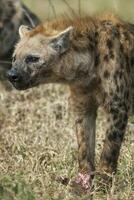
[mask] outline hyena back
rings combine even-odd
[[[86,18],[56,20],[43,24],[32,30],[22,25],[19,30],[21,39],[17,45],[14,53],[12,70],[8,72],[9,79],[16,88],[21,90],[36,86],[40,84],[49,83],[61,83],[69,85],[71,93],[71,102],[76,118],[76,132],[78,144],[78,150],[79,172],[78,177],[75,181],[83,187],[81,188],[89,189],[91,185],[92,174],[95,168],[94,166],[95,146],[95,126],[98,106],[102,106],[106,113],[107,117],[107,128],[106,135],[100,161],[100,170],[109,174],[115,173],[117,168],[117,162],[129,115],[134,109],[134,26],[121,20],[113,15],[105,15],[95,18],[84,17]]]

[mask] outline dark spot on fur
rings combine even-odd
[[[110,96],[113,96],[113,90],[111,89],[109,93]]]
[[[112,42],[109,38],[107,41],[107,45],[110,50],[113,46],[113,43]]]
[[[126,122],[127,122],[128,118],[128,114],[126,112],[123,117],[123,121]]]
[[[130,74],[130,65],[126,65],[126,69],[128,74]]]
[[[114,116],[114,114],[118,114],[119,112],[120,111],[116,108],[112,107],[111,106],[110,111]]]
[[[114,156],[118,153],[117,149],[113,148],[115,149],[112,149],[111,154]]]
[[[104,57],[104,61],[108,62],[109,60],[109,56],[106,54]]]
[[[108,79],[110,75],[110,74],[106,69],[104,72],[104,78]]]
[[[112,50],[113,49],[110,49],[109,54],[111,59],[114,59],[114,54]]]
[[[125,97],[128,101],[129,97],[129,91],[126,91],[125,93]]]
[[[124,34],[126,40],[129,40],[129,34],[126,32],[122,33]]]
[[[118,88],[116,90],[118,94],[120,92],[120,88],[119,85],[115,86]]]
[[[115,102],[116,102],[120,101],[120,99],[118,95],[114,95],[113,100]]]
[[[112,32],[113,36],[117,38],[120,38],[120,34],[118,30],[120,26],[121,25],[117,25],[115,28],[115,26],[113,27]]]
[[[117,119],[119,120],[115,123],[115,127],[122,131],[123,130],[125,129],[126,125],[126,123],[122,122],[122,119]],[[118,136],[120,136],[119,134]]]
[[[131,65],[134,65],[134,57],[132,57],[131,60]]]
[[[104,159],[108,162],[106,163],[110,163],[114,160],[112,156],[108,154],[107,156],[107,153],[104,157]]]
[[[99,35],[97,31],[96,30],[95,34],[96,39]]]
[[[124,91],[124,86],[122,84],[120,87],[120,92],[123,93]]]
[[[93,37],[90,35],[88,35],[88,38],[90,42],[93,42]]]
[[[100,62],[100,57],[99,52],[96,56],[95,61],[95,66],[98,66]]]
[[[123,135],[122,131],[114,130],[116,131],[112,131],[108,136],[108,140],[111,141],[117,142],[119,139],[119,141],[122,140],[123,136]]]
[[[113,121],[116,121],[119,117],[118,113],[113,113],[115,114],[111,117],[113,117]]]
[[[117,80],[118,76],[118,72],[115,72],[113,76],[115,82]]]
[[[120,44],[120,50],[123,54],[124,51],[124,48],[122,44]]]
[[[120,72],[116,71],[113,76],[114,80],[117,86],[117,81],[119,78],[119,73]]]
[[[92,52],[94,49],[94,45],[95,47],[94,43],[90,43],[89,46],[89,50]]]
[[[114,152],[112,148],[110,152],[108,153],[110,154],[105,154],[103,157],[105,161],[106,159],[106,161],[109,167],[109,165],[110,165],[114,172],[116,170],[117,166],[117,159],[119,154],[119,150],[117,149],[114,150]]]
[[[123,71],[119,72],[119,78],[122,79],[123,73],[121,72]]]
[[[126,57],[126,67],[127,73],[130,73],[130,67],[131,61],[128,55],[126,55],[125,59]]]

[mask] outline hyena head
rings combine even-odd
[[[68,27],[68,28],[61,32],[54,31],[56,33],[51,36],[45,36],[44,34],[38,33],[34,35],[31,35],[32,31],[26,26],[23,25],[19,28],[20,40],[16,46],[13,56],[12,67],[10,71],[8,73],[8,77],[10,81],[16,89],[23,90],[28,88],[33,87],[42,83],[49,83],[56,82],[60,81],[60,76],[57,76],[56,71],[56,67],[59,65],[60,59],[64,53],[64,56],[69,49],[71,45],[70,46],[71,37],[73,29],[72,27]]]

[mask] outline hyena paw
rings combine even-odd
[[[81,190],[86,192],[91,190],[92,184],[92,179],[93,179],[91,174],[85,173],[87,174],[82,173],[78,173],[78,175],[75,179],[70,182],[70,186],[73,187],[77,189],[77,188],[81,189]]]

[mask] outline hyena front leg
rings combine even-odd
[[[73,186],[79,186],[84,189],[86,190],[91,189],[91,185],[95,168],[94,164],[95,150],[95,132],[96,118],[97,106],[95,105],[95,101],[88,96],[82,93],[75,90],[75,93],[73,90],[71,98],[73,106],[73,110],[75,114],[76,118],[76,133],[78,145],[78,156],[79,168],[79,172],[77,177],[73,182]]]
[[[123,97],[120,101],[116,102],[112,101],[114,102],[109,103],[106,109],[107,114],[108,118],[108,127],[106,133],[103,150],[101,155],[100,164],[100,169],[102,173],[105,172],[110,175],[116,172],[117,167],[117,163],[121,146],[122,141],[123,141],[125,130],[127,125],[128,117],[128,109],[125,102],[124,101]],[[104,174],[103,178],[107,179],[106,182],[108,177],[109,176],[105,175]]]

